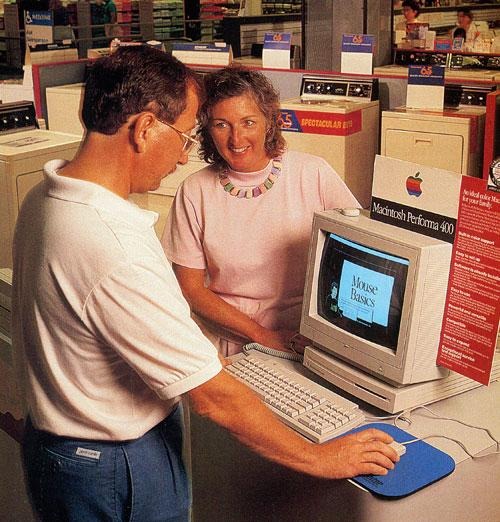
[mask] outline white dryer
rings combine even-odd
[[[80,120],[81,105],[82,103],[85,83],[77,83],[71,84],[55,86],[46,88],[46,100],[47,110],[48,128],[53,131],[62,132],[83,136],[85,130],[83,125]]]
[[[336,171],[344,181],[364,208],[369,208],[371,194],[374,159],[378,149],[379,115],[378,84],[376,79],[352,79],[344,77],[323,77],[306,75],[302,80],[300,97],[282,101],[280,122],[285,138],[290,149],[307,152],[323,157]]]
[[[29,190],[43,178],[43,165],[48,161],[54,159],[72,159],[80,144],[81,137],[74,135],[38,129],[32,102],[17,102],[0,105],[0,268],[12,267],[12,240],[15,223],[21,203]]]
[[[458,97],[456,105],[446,108],[442,111],[417,109],[398,108],[393,111],[382,111],[381,142],[381,155],[383,155],[472,176],[481,177],[486,109],[486,96],[491,89],[478,87],[463,86],[458,88]]]

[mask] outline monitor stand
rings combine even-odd
[[[480,386],[481,384],[454,372],[442,379],[404,386],[399,388],[384,382],[366,373],[331,355],[308,345],[304,353],[303,365],[313,372],[344,391],[386,412],[395,413],[414,407],[435,402]],[[500,380],[500,355],[494,359],[490,382]]]

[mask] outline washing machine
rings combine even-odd
[[[466,86],[454,86],[451,99],[456,98],[457,102],[452,102],[442,111],[402,108],[382,112],[381,137],[381,155],[392,157],[476,177],[482,177],[482,161],[484,142],[484,131],[486,115],[486,95],[492,90],[486,87]],[[445,92],[445,100],[451,98]]]
[[[74,135],[38,129],[33,102],[16,102],[7,104],[0,104],[0,268],[12,267],[12,258],[11,254],[13,231],[20,206],[27,192],[43,178],[43,164],[52,159],[72,159],[80,144],[81,137]]]
[[[378,80],[341,77],[306,76],[302,77],[300,97],[282,101],[280,121],[284,136],[290,149],[307,152],[323,157],[336,171],[344,181],[364,208],[369,208],[371,194],[374,159],[378,149],[379,117]]]

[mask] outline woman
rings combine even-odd
[[[164,249],[173,266],[183,292],[205,331],[225,356],[239,352],[243,344],[254,341],[273,348],[287,350],[299,327],[311,224],[314,211],[342,207],[359,207],[358,203],[340,178],[323,159],[308,154],[287,151],[278,122],[280,113],[278,95],[264,74],[235,66],[205,76],[207,98],[200,113],[200,129],[201,155],[210,165],[186,179],[177,192],[162,239]]]
[[[412,0],[404,0],[402,3],[402,9],[404,20],[397,23],[395,29],[398,30],[406,30],[407,24],[416,23],[418,17],[420,13],[420,6],[416,1]]]

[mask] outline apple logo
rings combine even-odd
[[[422,191],[420,185],[423,181],[420,177],[419,179],[420,172],[418,172],[413,176],[409,176],[406,180],[406,188],[409,195],[412,196],[419,197],[422,193]]]

